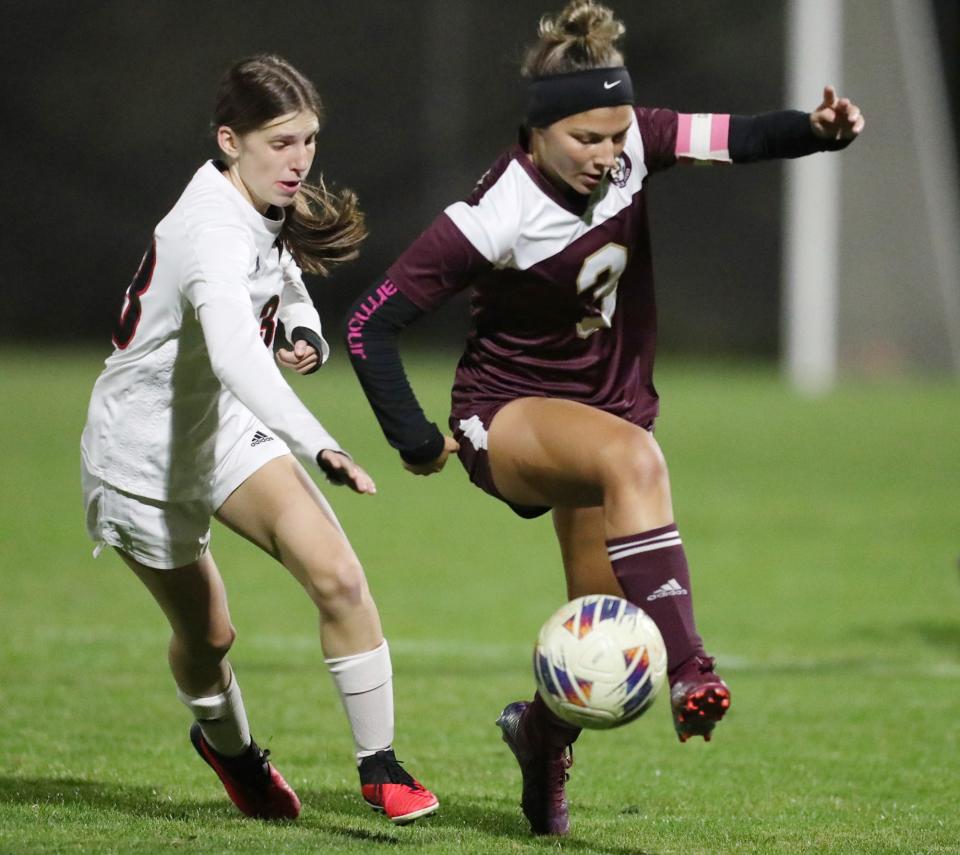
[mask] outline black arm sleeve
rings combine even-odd
[[[736,163],[745,163],[777,158],[794,158],[824,151],[836,151],[844,148],[853,140],[830,140],[818,138],[811,128],[809,114],[801,111],[789,110],[750,116],[731,115],[728,146],[731,159]]]
[[[444,438],[437,425],[428,421],[412,390],[402,364],[397,338],[400,331],[424,314],[423,310],[394,288],[391,295],[383,299],[385,281],[381,280],[358,299],[349,311],[346,329],[348,350],[353,367],[386,438],[406,462],[416,464],[432,461],[443,452]]]
[[[308,375],[314,373],[321,367],[322,344],[318,335],[312,330],[305,327],[299,326],[294,328],[290,336],[290,341],[295,343],[299,340],[303,340],[316,351],[318,358],[317,364],[311,369],[304,374]]]

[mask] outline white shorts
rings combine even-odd
[[[270,460],[292,453],[286,443],[257,421],[252,419],[241,427],[232,423],[223,424],[218,433],[216,448],[216,463],[210,497],[210,514],[219,509],[233,491]]]
[[[117,488],[95,476],[81,461],[81,474],[88,535],[97,545],[93,555],[97,556],[105,544],[115,547],[140,563],[156,569],[173,569],[195,562],[208,550],[210,539],[210,518],[236,488],[270,460],[290,453],[287,444],[261,426],[245,433],[230,446],[224,449],[215,470],[209,498],[168,502],[137,495]]]

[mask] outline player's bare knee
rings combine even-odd
[[[361,565],[355,557],[341,559],[335,562],[327,563],[309,573],[306,586],[310,597],[324,615],[336,614],[346,609],[351,609],[362,603],[368,595],[368,586]]]
[[[605,444],[601,455],[605,483],[609,490],[627,489],[648,492],[660,491],[669,486],[669,477],[665,459],[657,444],[649,440],[645,433],[638,430],[625,431],[613,441]]]
[[[226,656],[236,639],[237,634],[235,629],[231,624],[227,624],[226,626],[212,633],[208,637],[208,645],[211,651],[222,658]]]
[[[226,657],[236,638],[236,629],[229,623],[222,626],[214,627],[209,627],[204,631],[192,632],[186,635],[179,635],[175,637],[174,642],[194,656],[201,656],[206,659],[213,660],[219,660]]]

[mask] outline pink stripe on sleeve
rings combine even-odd
[[[678,124],[675,154],[678,157],[689,154],[690,150],[691,131],[692,123],[692,115],[679,113],[678,116]]]
[[[710,152],[726,152],[728,149],[729,127],[730,119],[730,114],[713,114],[711,126]]]

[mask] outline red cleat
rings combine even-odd
[[[228,795],[241,812],[250,817],[269,820],[296,819],[300,812],[301,804],[297,796],[280,774],[268,761],[269,751],[260,749],[253,740],[244,753],[236,757],[229,757],[219,754],[204,738],[199,723],[194,723],[190,730],[190,739],[197,752],[219,777]]]
[[[546,740],[530,732],[525,713],[530,706],[527,702],[515,702],[508,705],[495,722],[501,728],[503,741],[508,745],[519,763],[522,775],[522,795],[521,806],[534,834],[563,836],[569,833],[569,817],[564,785],[569,777],[567,771],[573,764],[572,744],[553,746]]]
[[[710,657],[693,656],[680,667],[671,679],[671,703],[675,728],[681,742],[685,742],[692,736],[702,736],[705,741],[710,741],[714,727],[723,717],[730,705],[730,692],[725,682],[713,671],[715,660]]]
[[[363,758],[359,768],[362,795],[371,808],[386,815],[394,824],[403,825],[434,812],[440,807],[437,797],[423,786],[406,771],[396,759],[393,750],[387,749]]]

